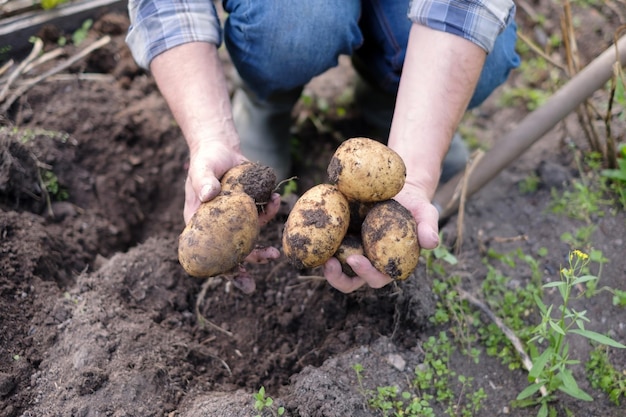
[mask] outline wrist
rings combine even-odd
[[[189,149],[192,154],[199,152],[202,148],[221,147],[227,148],[234,152],[239,152],[239,140],[234,126],[230,129],[219,128],[202,126],[183,133]]]

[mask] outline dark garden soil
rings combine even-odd
[[[257,284],[253,294],[245,294],[220,277],[205,281],[187,276],[177,261],[177,238],[183,227],[182,210],[187,151],[183,138],[150,75],[135,66],[124,43],[127,17],[111,13],[97,20],[84,44],[109,34],[113,40],[64,72],[70,76],[40,82],[20,97],[11,108],[0,131],[0,416],[254,416],[254,394],[262,386],[292,416],[381,416],[368,407],[362,390],[391,385],[405,387],[424,357],[422,342],[447,327],[431,324],[437,301],[423,261],[410,279],[379,290],[363,289],[347,296],[331,288],[316,271],[296,271],[283,258],[266,265],[247,265]],[[464,277],[464,289],[477,294],[487,271],[482,259],[488,249],[501,253],[517,250],[536,256],[545,247],[550,255],[540,260],[546,282],[556,277],[572,246],[561,239],[562,233],[574,233],[588,223],[550,212],[551,189],[564,190],[578,175],[570,142],[585,148],[586,140],[575,116],[571,116],[470,199],[465,208],[462,247],[454,273]],[[300,147],[298,193],[326,179],[324,171],[340,138],[372,135],[349,102],[342,117],[316,110],[304,103],[294,111],[298,121],[294,134]],[[459,372],[472,377],[488,396],[479,415],[533,416],[537,408],[513,408],[510,403],[527,384],[527,372],[509,369],[494,358],[482,354],[478,364],[458,353],[450,364]],[[602,272],[602,285],[626,290],[626,217],[623,210],[609,207],[591,221],[597,226],[590,241],[609,260]],[[581,62],[587,63],[609,46],[625,10],[621,2],[615,1],[577,13]],[[487,146],[512,129],[528,111],[517,105],[501,106],[497,94],[478,111],[468,115],[467,125]],[[587,327],[626,343],[626,309],[612,305],[610,293],[577,300],[577,308],[586,309],[591,321]],[[626,408],[616,406],[600,391],[590,387],[582,365],[575,368],[575,378],[596,400],[588,403],[559,397],[559,404],[577,416],[624,416]],[[332,104],[350,95],[353,73],[347,59],[340,66],[312,82],[307,91],[314,99]],[[519,10],[519,21],[525,33],[541,38],[540,28],[533,32],[532,11],[546,16],[556,33],[561,9],[546,0],[537,0]],[[293,201],[285,201],[281,213],[263,229],[260,244],[280,247],[281,230]],[[446,246],[458,241],[457,215],[441,228]],[[522,195],[517,184],[533,173],[540,179],[537,191]],[[585,361],[592,347],[586,341],[572,340],[572,356]],[[610,358],[617,370],[626,370],[626,352],[611,350]],[[511,270],[513,287],[529,280],[528,270]],[[363,364],[365,378],[360,388],[352,366]],[[54,31],[47,31],[46,49],[57,48]],[[524,86],[524,79],[514,73],[508,87]],[[64,48],[68,57],[77,52],[71,45]],[[80,74],[100,74],[92,80]]]

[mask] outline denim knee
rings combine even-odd
[[[360,1],[352,0],[319,0],[295,3],[289,0],[259,1],[225,0],[224,7],[229,14],[224,29],[225,42],[232,60],[240,75],[250,89],[260,97],[265,98],[273,93],[292,89],[303,86],[315,76],[338,64],[338,57],[343,54],[350,55],[363,41],[358,24],[360,13]]]
[[[511,70],[518,67],[520,63],[520,58],[515,49],[517,37],[517,27],[513,19],[497,38],[493,50],[487,57],[480,77],[477,86],[468,106],[469,109],[479,106],[495,89],[506,81]]]

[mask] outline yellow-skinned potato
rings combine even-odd
[[[311,188],[298,199],[290,213],[284,227],[282,243],[284,252],[291,264],[297,269],[312,268],[322,265],[333,256],[339,247],[346,233],[348,227],[350,214],[347,199],[339,192],[335,186],[328,184],[320,184]]]
[[[337,188],[350,200],[356,200],[362,202],[378,202],[392,198],[403,188],[406,176],[406,167],[401,157],[395,151],[383,144],[374,140],[366,138],[351,138],[342,143],[336,150],[329,164],[327,172],[331,183],[336,184]]]
[[[254,248],[259,234],[258,214],[256,205],[252,197],[242,192],[223,192],[212,200],[202,204],[192,217],[179,237],[178,257],[180,263],[189,275],[200,278],[215,276],[229,271],[237,267]]]
[[[417,225],[411,213],[403,206],[395,200],[388,200],[377,204],[369,211],[362,225],[362,238],[365,255],[372,263],[376,269],[396,280],[404,280],[413,272],[418,263],[420,249],[417,234]]]

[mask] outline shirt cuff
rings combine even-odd
[[[140,67],[148,69],[152,59],[158,55],[172,48],[186,43],[199,41],[213,43],[217,45],[221,44],[222,39],[220,24],[213,2],[204,0],[165,1],[161,0],[130,0],[128,4],[129,15],[131,23],[126,39],[127,44],[135,60]]]
[[[514,17],[515,13],[515,6],[512,0],[411,0],[408,16],[414,23],[418,23],[431,28],[460,36],[478,45],[488,53],[492,51],[497,37]]]

